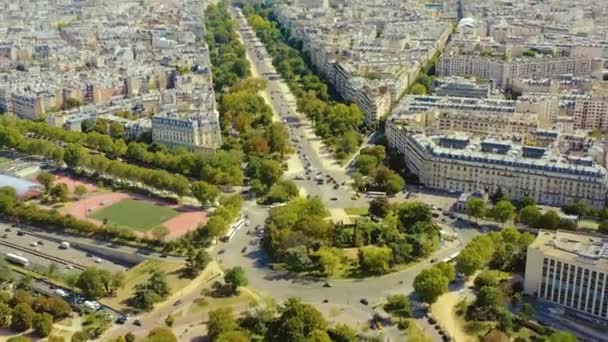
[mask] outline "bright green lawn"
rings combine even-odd
[[[368,209],[366,208],[344,208],[345,213],[350,216],[364,216],[368,214]]]
[[[599,224],[597,221],[585,219],[586,220],[581,220],[577,223],[580,228],[587,229],[597,230]]]
[[[140,231],[147,231],[180,214],[173,209],[167,207],[163,207],[144,201],[127,199],[91,213],[90,217],[102,221],[107,218],[108,223],[131,228]]]

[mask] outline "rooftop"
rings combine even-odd
[[[569,262],[578,263],[585,263],[598,268],[608,271],[608,240],[601,236],[563,231],[548,231],[542,230],[529,248],[535,248],[540,250],[547,256]]]

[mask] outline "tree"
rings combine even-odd
[[[359,249],[359,264],[362,271],[367,272],[371,274],[375,274],[379,275],[387,273],[389,270],[389,263],[391,259],[391,249],[387,247],[370,246],[366,246]]]
[[[11,282],[14,280],[12,270],[8,264],[4,259],[0,259],[0,284],[4,283]]]
[[[533,318],[534,314],[534,309],[532,305],[528,303],[524,303],[519,313],[520,317],[524,320],[529,320]]]
[[[559,215],[554,211],[553,210],[549,210],[543,214],[540,218],[538,222],[538,228],[553,229],[557,229],[560,219]]]
[[[15,306],[13,310],[11,324],[11,329],[19,332],[23,332],[31,328],[34,315],[33,311],[29,305],[25,303],[22,303]]]
[[[43,171],[37,175],[36,179],[39,183],[43,185],[46,190],[48,192],[52,185],[54,180],[54,176],[50,173],[45,171]]]
[[[332,342],[332,340],[326,331],[320,330],[313,330],[315,331],[311,332],[306,340],[306,342]]]
[[[207,266],[212,259],[208,252],[204,249],[189,249],[187,254],[186,265],[186,272],[190,277],[194,277]]]
[[[402,320],[402,319],[410,317],[412,313],[412,309],[411,304],[407,296],[400,294],[395,295],[389,295],[386,302],[383,307],[385,311],[392,314],[396,316]]]
[[[474,305],[478,307],[496,308],[504,304],[504,297],[501,291],[497,287],[489,286],[485,286],[480,289],[475,302]]]
[[[450,263],[444,262],[440,262],[436,264],[432,267],[439,269],[442,273],[448,280],[450,283],[455,277],[456,273],[454,265]]]
[[[303,304],[299,299],[291,298],[287,300],[282,309],[282,313],[278,320],[272,325],[267,335],[267,340],[271,342],[294,341],[304,341],[314,330],[321,330],[325,331],[327,328],[327,323],[320,312],[312,306],[307,304]]]
[[[71,338],[71,342],[85,342],[89,341],[89,336],[86,332],[82,331],[77,331],[79,332],[74,333]]]
[[[427,88],[423,85],[419,83],[415,83],[412,87],[411,90],[411,94],[416,95],[426,95],[427,93]]]
[[[229,285],[231,289],[233,294],[237,294],[238,287],[243,287],[248,285],[248,280],[246,276],[245,271],[242,267],[237,266],[227,270],[224,277],[224,281]]]
[[[508,199],[506,195],[503,192],[501,187],[499,186],[494,193],[490,196],[490,200],[492,203],[492,204],[496,205],[499,201]]]
[[[217,309],[209,311],[209,317],[207,323],[207,328],[209,336],[211,341],[215,341],[219,336],[225,333],[234,331],[239,330],[239,326],[234,317],[233,311],[231,307],[222,307]]]
[[[99,298],[107,294],[106,293],[103,285],[104,281],[103,276],[105,274],[98,269],[94,267],[88,267],[80,274],[76,282],[76,286],[80,289],[85,296],[93,298]]]
[[[131,332],[129,332],[125,334],[125,341],[128,342],[134,342],[135,340],[135,335]]]
[[[31,342],[33,341],[29,338],[21,335],[22,336],[17,336],[11,337],[6,340],[6,342]]]
[[[386,217],[389,213],[391,209],[391,205],[386,197],[381,197],[383,198],[376,198],[374,199],[370,202],[368,211],[370,215],[371,215],[382,218]]]
[[[480,288],[486,286],[496,286],[499,284],[500,280],[500,271],[492,270],[484,270],[475,278],[474,283],[476,287]]]
[[[349,342],[358,340],[357,336],[357,332],[346,324],[338,323],[336,326],[328,330],[328,334],[332,341],[339,342]]]
[[[318,261],[321,270],[325,275],[330,276],[335,275],[341,269],[342,265],[342,259],[343,257],[341,251],[337,248],[332,248],[324,246],[317,251]]]
[[[600,222],[598,226],[598,230],[599,232],[604,234],[608,234],[608,220],[604,220]]]
[[[8,305],[4,303],[0,303],[0,327],[3,328],[9,327],[11,325],[12,313],[12,308]]]
[[[53,317],[47,313],[35,314],[33,318],[33,323],[32,325],[36,336],[43,338],[49,336],[52,330],[53,326]]]
[[[429,269],[425,269],[416,276],[414,280],[414,287],[415,291],[420,297],[424,301],[430,304],[434,303],[441,294],[447,292],[449,281],[444,275],[440,269],[434,267]]]
[[[473,217],[475,218],[477,223],[479,218],[484,218],[486,209],[485,205],[485,201],[481,198],[477,197],[472,197],[472,198],[468,200],[466,207],[466,212],[469,217]]]
[[[214,204],[217,198],[220,194],[219,189],[215,186],[208,183],[204,181],[197,181],[192,184],[192,192],[194,197],[200,202],[203,207],[207,207]]]
[[[155,327],[148,333],[147,337],[142,340],[142,342],[177,342],[178,340],[172,330],[166,327]]]
[[[398,216],[401,229],[407,232],[412,227],[419,222],[431,222],[431,211],[428,205],[424,203],[417,201],[408,201],[401,204],[398,208],[397,214]]]
[[[542,215],[539,209],[536,205],[532,204],[522,208],[519,214],[519,221],[522,223],[532,227],[536,227],[539,223]]]
[[[59,183],[50,188],[49,194],[53,197],[55,201],[62,202],[67,202],[69,193],[67,185],[63,183]]]
[[[75,186],[74,191],[75,194],[80,197],[84,196],[88,191],[86,187],[84,185],[80,184]]]
[[[170,234],[170,232],[168,228],[162,225],[160,225],[155,227],[150,230],[150,233],[155,240],[162,241]]]
[[[214,340],[214,342],[249,342],[250,340],[249,336],[244,332],[242,331],[229,331],[231,332],[226,332],[219,335],[217,339]]]
[[[547,342],[578,342],[578,341],[577,337],[573,334],[569,332],[565,331],[559,331],[552,334],[551,334],[547,340]]]
[[[484,260],[482,255],[474,248],[464,248],[456,258],[456,267],[459,271],[468,276],[471,275],[481,268],[484,264]]]
[[[91,339],[96,339],[101,336],[104,332],[112,326],[112,320],[105,313],[97,312],[97,313],[85,315],[82,324],[83,330],[87,335]]]
[[[109,128],[110,134],[112,137],[116,139],[121,138],[124,136],[125,130],[124,126],[120,123],[116,121],[115,121],[110,124]]]
[[[500,200],[494,207],[492,210],[492,216],[498,221],[503,223],[503,224],[514,217],[516,213],[515,208],[510,201],[506,200]]]
[[[65,342],[65,338],[61,336],[49,336],[47,340],[47,342]]]

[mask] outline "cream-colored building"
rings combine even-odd
[[[563,306],[568,309],[596,318],[598,322],[608,325],[608,262],[608,240],[604,237],[600,236],[561,231],[541,231],[533,243],[528,247],[527,252],[524,286],[525,293],[535,296],[539,299]]]
[[[437,64],[436,68],[438,76],[462,76],[473,75],[479,78],[492,80],[497,87],[506,88],[513,85],[515,79],[529,79],[527,78],[540,79],[551,78],[566,74],[576,76],[591,76],[591,69],[592,59],[588,57],[533,58],[520,58],[509,60],[504,60],[476,55],[467,55],[451,53],[447,53],[442,56]]]
[[[554,206],[561,206],[581,202],[598,209],[604,206],[608,179],[606,169],[597,164],[590,158],[560,155],[554,151],[539,147],[524,146],[508,141],[473,139],[466,135],[452,136],[441,135],[429,136],[423,133],[412,132],[409,127],[398,122],[387,121],[387,137],[389,146],[398,150],[404,157],[406,165],[411,172],[417,175],[421,183],[430,188],[447,191],[470,192],[481,190],[493,194],[499,187],[510,199],[519,200],[525,197],[531,197],[538,203]]]
[[[196,112],[179,112],[176,110],[166,110],[152,117],[152,141],[172,147],[184,147],[191,151],[204,150],[215,150],[221,146],[221,135],[218,114],[217,112],[208,113]]]

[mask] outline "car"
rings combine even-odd
[[[442,340],[446,342],[447,342],[451,341],[451,337],[450,337],[446,335],[442,335]]]
[[[436,324],[436,320],[432,317],[428,317],[428,323],[432,325]]]
[[[324,299],[323,302],[324,303],[328,303],[329,302],[328,299]]]
[[[142,324],[140,320],[136,320],[132,323],[136,326],[142,326]]]
[[[19,236],[23,236],[24,234],[24,232],[22,231],[18,231],[17,234]]]
[[[247,251],[247,247],[243,247],[241,250],[241,253],[245,253]]]
[[[167,258],[167,254],[161,254],[160,257],[163,258]]]
[[[173,306],[178,306],[183,302],[181,301],[183,300],[179,299],[173,303]]]
[[[39,246],[38,245],[38,243],[36,242],[32,242],[31,241],[30,246],[35,247]]]
[[[332,196],[331,201],[337,201],[337,197],[333,197]]]
[[[5,239],[9,236],[6,234],[2,234],[2,238],[6,238]]]
[[[217,254],[220,255],[220,254],[224,254],[225,252],[225,250],[223,249],[221,250],[219,250]]]
[[[44,245],[44,242],[40,240],[36,243],[41,246]]]
[[[438,261],[438,259],[436,258],[432,258],[430,261],[430,263],[434,263]]]
[[[11,227],[16,227],[16,225],[15,224],[11,224]]]
[[[444,336],[445,334],[445,332],[443,330],[439,329],[438,332],[439,335]]]
[[[97,257],[98,258],[94,258],[94,262],[97,263],[102,263],[103,261],[102,259]]]
[[[323,286],[323,287],[327,288],[331,288],[331,284],[327,282],[325,282]]]
[[[363,298],[361,300],[360,298],[360,303],[367,306],[368,304],[369,306],[369,303],[367,299]]]
[[[336,184],[336,186],[335,184],[333,188],[337,190],[338,188],[339,190],[339,185]]]
[[[92,257],[92,254],[90,253],[86,253],[86,257]]]
[[[66,269],[70,270],[74,268],[72,265],[68,264],[66,265]]]
[[[5,232],[10,232],[11,230],[10,226],[9,228],[8,226],[5,230]]]

